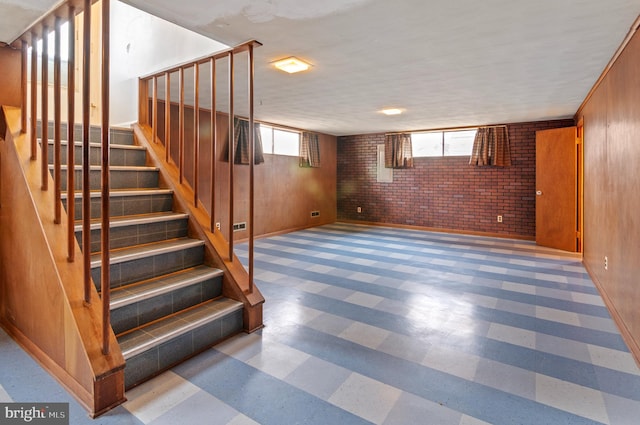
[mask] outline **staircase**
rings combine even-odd
[[[125,388],[129,389],[226,338],[243,330],[243,303],[222,297],[222,271],[205,265],[204,241],[189,237],[188,228],[189,215],[173,211],[173,192],[159,187],[159,169],[146,166],[146,150],[135,145],[132,130],[111,128],[111,141],[110,250],[111,324],[126,360],[125,377]],[[100,234],[100,130],[92,128],[90,133],[91,147],[90,155],[91,215],[91,272],[93,280],[99,291],[101,275]],[[75,218],[82,218],[80,165],[82,146],[76,141],[75,148],[76,197],[71,204],[75,209]],[[62,190],[66,190],[68,164],[62,163]],[[77,224],[75,230],[78,242],[82,248],[81,225]],[[61,156],[66,160],[69,143],[62,142]],[[53,158],[53,142],[49,140],[49,158]],[[68,209],[69,203],[63,191],[63,206]],[[60,134],[67,134],[64,124]],[[81,132],[77,127],[75,134],[80,136]]]

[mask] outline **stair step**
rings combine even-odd
[[[110,189],[141,188],[157,188],[159,181],[159,171],[157,167],[137,166],[110,166]],[[96,190],[101,188],[101,166],[90,166],[90,188]],[[81,189],[82,183],[82,166],[75,165],[74,168],[76,174],[75,179],[75,190]],[[66,190],[67,180],[66,174],[69,167],[65,165],[61,167],[61,182],[62,190]],[[51,164],[48,169],[53,170],[53,166]]]
[[[129,128],[111,127],[110,130],[110,142],[114,144],[134,145],[134,140],[133,131]],[[101,126],[90,126],[89,131],[89,138],[90,142],[99,143],[101,142]],[[82,130],[82,124],[76,124],[74,128],[74,139],[81,142],[83,133]],[[65,140],[67,139],[67,122],[61,124],[61,138]],[[38,120],[36,134],[38,138],[41,138],[41,122]],[[53,135],[53,123],[51,120],[48,124],[48,134],[49,136]]]
[[[128,333],[118,336],[118,341],[126,361],[125,378],[125,388],[128,389],[154,376],[163,371],[226,338],[242,331],[242,303],[225,298],[205,303],[152,323]]]
[[[146,162],[146,150],[144,147],[135,145],[122,145],[110,144],[110,162],[112,166],[116,165],[123,166],[144,166]],[[98,143],[90,143],[90,164],[96,165],[100,165],[101,161],[101,151],[102,145]],[[82,164],[82,142],[74,142],[75,154],[75,165]],[[68,143],[66,140],[61,142],[61,163],[67,165],[67,153]],[[50,163],[52,163],[54,154],[54,141],[49,138],[48,145],[48,158]]]
[[[184,238],[180,238],[171,240],[141,245],[115,250],[110,254],[110,262],[112,265],[133,260],[145,258],[162,254],[171,253],[193,247],[204,246],[204,242],[198,239]],[[100,254],[93,254],[91,257],[91,267],[101,267],[101,258]]]
[[[140,326],[163,317],[222,296],[222,278],[223,274],[221,270],[202,265],[196,267],[129,285],[112,291],[111,296],[111,323],[115,333],[121,333]]]
[[[181,238],[117,249],[110,252],[110,285],[112,289],[143,280],[156,277],[183,269],[196,266],[202,264],[204,259],[204,241],[190,238]],[[99,289],[101,280],[101,253],[91,254],[91,274],[94,282]]]
[[[173,192],[168,189],[121,189],[119,190],[110,190],[110,217],[127,216],[137,214],[145,214],[171,211],[173,204]],[[91,218],[101,218],[101,191],[90,191],[91,203]],[[78,191],[74,193],[75,201],[75,217],[82,217],[82,192]],[[66,209],[67,207],[67,195],[66,191],[62,193],[62,199]]]
[[[136,225],[157,223],[161,222],[187,219],[189,214],[169,212],[171,213],[154,213],[131,216],[123,216],[110,219],[110,229],[114,228],[132,226]],[[92,220],[90,227],[92,231],[101,229],[101,221],[97,220]],[[79,232],[82,231],[82,226],[81,222],[77,222],[74,227],[75,232]]]
[[[210,279],[223,276],[223,272],[221,270],[202,265],[190,269],[159,277],[121,288],[112,292],[110,308],[113,310],[124,307],[133,303],[148,299],[155,296],[167,293],[176,289],[195,284]],[[217,294],[216,297],[221,294]]]
[[[132,216],[121,216],[110,218],[110,249],[115,249],[165,240],[179,238],[187,236],[188,226],[188,214],[169,212],[161,212],[159,213],[140,214]],[[90,225],[91,232],[91,252],[98,252],[101,248],[102,223],[100,219],[93,219]],[[74,227],[79,245],[82,249],[82,224],[79,220]]]

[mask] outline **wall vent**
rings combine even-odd
[[[236,231],[246,230],[246,222],[241,222],[239,223],[234,223],[233,228],[234,233]]]

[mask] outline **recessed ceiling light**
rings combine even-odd
[[[274,62],[274,66],[279,69],[288,73],[294,73],[306,70],[310,68],[310,64],[307,63],[293,56],[283,59]]]
[[[386,109],[382,109],[380,112],[386,115],[399,115],[403,113],[403,110],[398,108],[384,108]]]

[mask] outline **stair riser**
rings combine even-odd
[[[110,177],[110,189],[147,188],[157,188],[159,179],[158,170],[111,170]],[[90,190],[100,190],[101,186],[101,170],[90,170]],[[82,187],[82,170],[75,170],[75,189],[79,191]],[[62,190],[66,190],[67,186],[67,170],[61,170],[61,182]]]
[[[241,332],[243,322],[242,311],[239,310],[209,323],[127,360],[125,371],[125,389],[129,389],[138,384],[148,379],[196,354],[205,350],[221,340]]]
[[[118,227],[110,229],[110,249],[115,249],[165,240],[175,238],[186,237],[187,233],[188,219],[181,220],[173,220],[161,222]],[[100,251],[101,247],[101,229],[95,229],[91,231],[91,253]],[[81,248],[82,248],[82,234],[79,230],[75,235]]]
[[[131,283],[155,277],[190,267],[194,267],[203,263],[203,259],[204,251],[202,246],[197,246],[183,250],[157,255],[125,262],[121,263],[111,264],[110,269],[110,288],[116,288]],[[100,288],[101,276],[101,267],[96,267],[91,269],[91,275],[98,289]]]
[[[134,138],[132,130],[115,128],[110,130],[110,144],[134,145]],[[89,139],[91,143],[101,143],[102,138],[101,133],[101,128],[96,126],[91,126],[89,133]],[[74,137],[75,141],[82,141],[82,124],[76,124],[74,130]],[[61,140],[67,140],[67,123],[61,123]],[[53,124],[51,121],[48,126],[48,138],[52,139],[54,134],[53,131]],[[38,121],[36,133],[38,138],[41,138],[42,133],[41,130],[41,123]]]
[[[114,332],[117,334],[130,330],[179,311],[216,298],[222,295],[222,279],[219,275],[218,277],[201,282],[164,294],[119,308],[111,311],[111,322]]]
[[[146,152],[142,150],[132,149],[124,149],[115,147],[110,149],[110,164],[113,166],[144,166],[146,162]],[[90,165],[101,165],[101,148],[93,145],[90,149]],[[82,147],[76,145],[74,150],[75,158],[75,165],[82,165]],[[61,164],[66,165],[68,156],[67,145],[61,145]],[[54,158],[53,145],[49,144],[49,150],[48,155],[49,163],[52,164]]]
[[[157,194],[155,195],[115,196],[110,196],[110,217],[118,217],[130,215],[164,212],[172,211],[173,203],[173,194]],[[91,218],[101,218],[101,198],[91,198]],[[80,198],[76,198],[75,203],[75,218],[82,218],[82,202]],[[67,208],[67,201],[63,200],[64,207]]]

